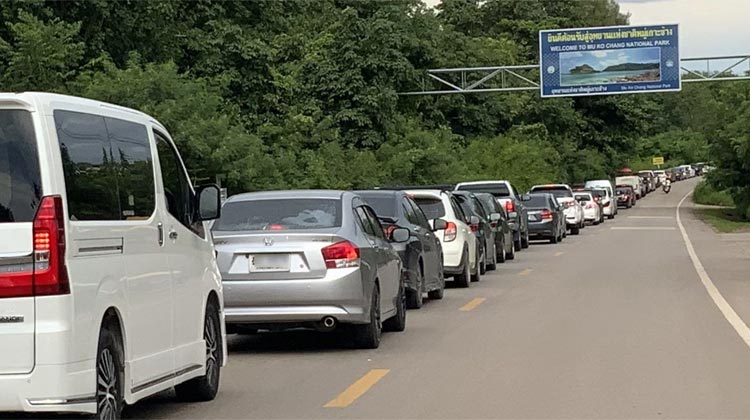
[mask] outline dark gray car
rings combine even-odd
[[[555,196],[549,193],[535,193],[529,195],[525,201],[528,212],[529,226],[529,233],[531,238],[542,239],[548,239],[552,244],[560,242],[563,238],[563,234],[565,227],[565,216],[561,207],[557,202]]]
[[[223,279],[226,323],[229,332],[256,332],[260,329],[315,328],[321,331],[331,331],[339,326],[346,327],[354,344],[362,349],[379,347],[381,329],[401,331],[405,328],[405,293],[401,273],[401,260],[387,238],[375,213],[363,200],[352,192],[319,190],[315,191],[282,191],[240,194],[229,198],[222,207],[222,215],[212,227],[218,263]],[[400,242],[408,240],[409,232],[405,228],[392,231],[393,239]]]
[[[476,197],[479,199],[485,210],[491,227],[495,230],[495,240],[497,256],[497,262],[503,263],[507,260],[513,260],[515,257],[515,248],[513,242],[513,232],[504,209],[495,198],[494,196],[488,193],[475,193]]]
[[[445,282],[442,263],[443,258],[441,241],[434,231],[420,207],[404,191],[375,190],[371,191],[356,191],[375,211],[384,227],[387,237],[395,228],[400,227],[408,229],[411,235],[407,242],[393,244],[403,263],[403,272],[406,289],[407,308],[417,309],[422,307],[424,293],[428,293],[431,299],[442,299],[444,294]]]

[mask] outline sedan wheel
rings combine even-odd
[[[422,272],[421,268],[418,269],[416,290],[411,290],[407,291],[406,300],[407,298],[406,305],[409,309],[420,309],[423,305],[424,283],[424,276]]]
[[[352,343],[358,348],[365,349],[374,349],[379,347],[382,331],[379,288],[376,285],[373,290],[369,318],[369,323],[362,325],[353,325]]]

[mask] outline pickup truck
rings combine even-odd
[[[520,250],[529,246],[528,216],[526,208],[520,196],[510,182],[506,180],[489,180],[485,181],[464,182],[456,185],[455,190],[488,193],[493,195],[505,210],[507,214],[510,227],[513,231],[514,246],[515,250]]]

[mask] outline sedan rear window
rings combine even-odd
[[[413,197],[414,201],[417,203],[424,213],[428,220],[437,219],[445,216],[446,212],[444,208],[443,203],[441,199],[431,198],[423,198]]]
[[[543,192],[553,194],[557,198],[572,197],[570,190],[564,187],[552,186],[542,186],[540,187],[535,187],[531,190],[534,192]]]
[[[223,205],[221,218],[214,225],[212,230],[217,231],[299,230],[309,230],[341,227],[342,204],[340,199],[298,199],[292,198],[286,199],[234,201]]]
[[[510,196],[510,192],[506,184],[501,184],[489,183],[487,184],[480,184],[462,185],[458,187],[457,186],[457,190],[463,191],[478,192],[489,193],[496,197],[506,197]]]
[[[29,222],[33,220],[42,195],[41,179],[36,141],[31,115],[28,111],[20,110],[0,110],[0,223],[19,222]]]
[[[530,195],[530,199],[525,202],[526,207],[533,208],[544,208],[548,207],[547,197],[543,195]]]

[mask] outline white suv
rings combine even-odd
[[[480,265],[477,258],[478,254],[477,250],[478,246],[476,235],[472,231],[472,226],[478,226],[480,222],[478,217],[465,215],[456,199],[450,192],[437,190],[412,190],[407,192],[419,206],[436,229],[436,234],[441,241],[443,252],[443,268],[446,276],[452,275],[459,287],[469,287],[470,280],[478,280],[480,273]],[[436,225],[439,222],[441,226]]]
[[[91,413],[101,418],[119,418],[123,406],[176,385],[179,396],[195,400],[211,400],[218,390],[220,369],[226,359],[221,278],[204,221],[219,217],[219,190],[214,185],[194,190],[167,130],[153,118],[135,110],[84,99],[44,93],[0,94],[0,411]]]

